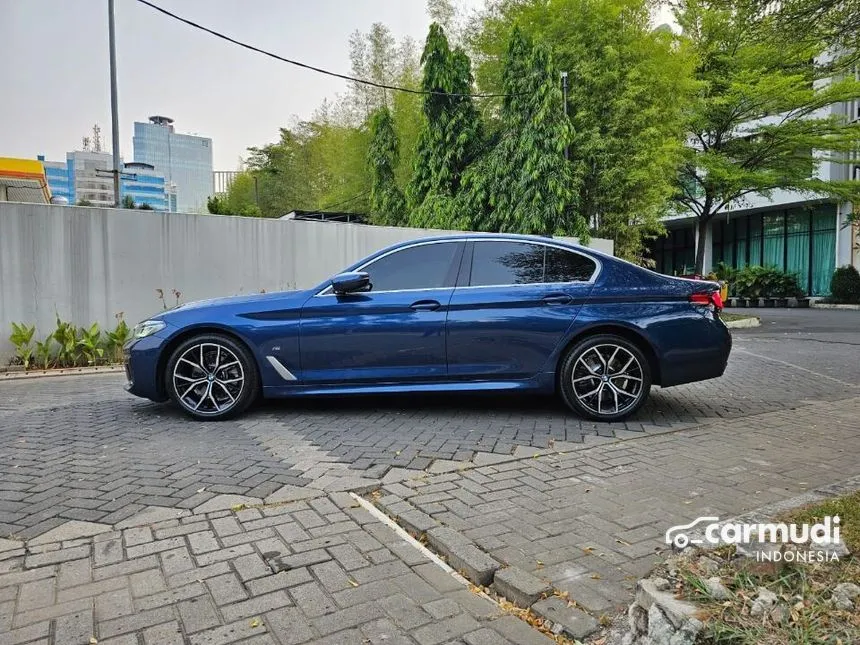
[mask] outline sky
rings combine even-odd
[[[293,117],[308,118],[324,99],[346,91],[346,82],[291,66],[237,47],[171,19],[134,0],[115,0],[120,138],[121,156],[131,162],[133,123],[157,114],[174,118],[176,131],[212,137],[215,170],[236,170],[247,148],[277,140],[279,127],[289,124]],[[83,136],[91,136],[94,123],[102,129],[103,149],[110,150],[110,104],[107,0],[0,0],[0,156],[31,158],[43,153],[48,160],[65,160],[65,152],[81,148]],[[430,23],[422,0],[152,0],[155,4],[203,25],[284,56],[342,73],[349,73],[348,38],[356,29],[366,33],[374,22],[384,22],[398,39],[408,35],[421,44]],[[467,12],[483,6],[483,0],[458,0]]]

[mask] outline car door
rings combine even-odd
[[[327,288],[313,297],[303,306],[300,328],[300,349],[303,383],[329,383],[403,381],[431,381],[444,379],[447,375],[445,322],[465,243],[460,240],[418,243],[392,251],[357,269],[369,273],[372,288],[366,292],[338,295]]]
[[[554,368],[546,363],[563,339],[592,288],[598,264],[590,257],[561,247],[541,243],[487,238],[469,243],[458,283],[450,302],[447,325],[448,367],[449,377],[453,379],[501,380],[526,379]]]

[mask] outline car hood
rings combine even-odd
[[[160,319],[166,322],[193,314],[209,313],[215,310],[228,309],[235,313],[273,308],[282,309],[303,304],[309,294],[309,290],[293,290],[267,293],[213,298],[185,303],[151,317],[153,319]]]

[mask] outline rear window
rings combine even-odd
[[[588,281],[596,270],[596,262],[590,258],[578,253],[554,247],[547,247],[546,256],[546,282],[565,282]]]

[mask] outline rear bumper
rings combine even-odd
[[[702,319],[702,325],[697,325],[696,334],[697,342],[695,347],[682,350],[665,357],[661,364],[661,386],[666,387],[721,377],[725,371],[732,347],[732,335],[723,322],[715,317],[711,316]]]

